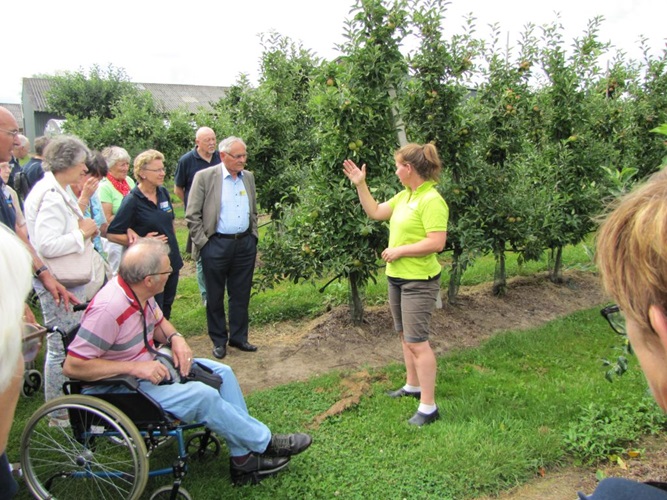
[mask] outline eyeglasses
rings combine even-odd
[[[601,310],[601,314],[608,322],[610,326],[617,334],[622,335],[626,335],[627,331],[626,330],[625,319],[623,315],[620,310],[619,306],[614,304],[606,307]]]
[[[14,138],[19,134],[19,130],[10,130],[0,129],[0,131],[4,132],[5,133]]]
[[[224,153],[227,155],[231,157],[236,160],[243,158],[249,159],[248,158],[248,154],[238,154]]]
[[[173,273],[173,268],[170,266],[168,271],[162,272],[152,273],[145,276],[145,277],[157,275],[169,275]]]
[[[162,173],[166,172],[166,170],[165,168],[157,169],[151,169],[145,168],[142,170],[150,172],[155,172]]]

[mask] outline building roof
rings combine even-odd
[[[0,106],[5,107],[9,111],[10,111],[18,123],[20,127],[22,127],[23,121],[23,114],[21,104],[13,103],[0,103]]]
[[[215,103],[224,96],[229,87],[171,84],[145,83],[135,83],[138,89],[150,92],[157,103],[167,112],[179,109],[184,109],[193,113],[202,109],[211,110],[211,103]],[[46,95],[51,86],[52,80],[48,78],[23,78],[23,87],[24,99],[28,97],[33,104],[35,112],[47,112]]]

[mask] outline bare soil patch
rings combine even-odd
[[[284,322],[250,328],[250,341],[260,347],[257,353],[246,353],[230,348],[224,361],[235,369],[243,388],[247,392],[305,379],[333,370],[352,370],[366,367],[370,368],[402,362],[400,342],[393,330],[393,322],[387,305],[368,308],[365,313],[365,324],[359,328],[351,324],[347,306],[338,307],[313,320]],[[565,285],[554,285],[543,275],[516,278],[510,281],[507,294],[503,297],[493,297],[489,284],[472,287],[462,287],[457,305],[444,304],[443,308],[435,311],[432,322],[431,344],[437,355],[460,349],[477,346],[484,340],[503,330],[531,328],[568,313],[602,304],[604,300],[597,278],[593,274],[584,272],[569,272]],[[207,335],[188,339],[196,355],[210,358],[212,347]]]
[[[246,393],[308,378],[334,370],[342,370],[346,373],[341,382],[346,389],[342,399],[313,421],[313,428],[329,415],[341,412],[358,402],[359,398],[368,392],[373,381],[367,369],[402,362],[400,343],[395,333],[389,309],[384,305],[367,309],[364,326],[356,327],[350,322],[348,307],[339,307],[313,320],[284,322],[250,328],[250,341],[260,347],[257,353],[246,353],[230,348],[224,362],[233,367]],[[476,346],[500,331],[531,328],[566,314],[603,304],[605,299],[595,274],[579,271],[568,271],[564,285],[552,284],[545,275],[515,278],[510,281],[507,294],[502,297],[492,296],[490,284],[462,288],[457,305],[446,305],[433,313],[431,342],[436,355]],[[569,467],[545,472],[532,481],[495,497],[503,499],[575,499],[577,490],[591,494],[596,484],[595,469]],[[653,438],[638,444],[646,450],[639,458],[626,460],[626,470],[612,464],[602,469],[607,476],[619,476],[642,480],[667,480],[667,447],[662,439]],[[210,357],[212,347],[207,335],[188,339],[195,354],[202,357]]]

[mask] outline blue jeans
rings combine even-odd
[[[251,452],[261,453],[265,451],[271,439],[271,432],[266,425],[249,415],[243,395],[236,376],[229,366],[206,359],[196,359],[196,361],[210,368],[222,377],[223,383],[219,391],[201,382],[189,382],[185,384],[156,385],[144,380],[140,381],[140,388],[157,401],[163,409],[175,417],[187,423],[206,422],[207,427],[226,440],[231,456],[242,456]],[[84,391],[87,395],[102,392],[124,392],[124,389],[111,387],[100,392],[101,387],[90,387]]]
[[[667,499],[667,491],[645,484],[623,478],[606,478],[600,482],[593,494],[588,496],[578,493],[580,499],[585,500],[634,500],[638,499],[645,500],[663,500]]]

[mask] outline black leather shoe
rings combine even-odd
[[[303,433],[296,433],[294,434],[274,434],[267,448],[263,454],[264,456],[275,457],[289,457],[300,453],[307,449],[312,444],[312,438],[310,435]]]
[[[418,426],[420,427],[434,422],[439,419],[440,416],[437,408],[433,413],[429,414],[425,414],[418,411],[408,420],[409,424]]]
[[[408,397],[408,396],[413,397],[419,400],[421,397],[421,392],[409,392],[407,391],[402,387],[398,389],[393,391],[389,391],[386,393],[388,396],[393,398]]]
[[[261,455],[251,453],[243,464],[236,464],[230,457],[230,471],[232,483],[237,486],[251,483],[256,484],[267,477],[274,475],[287,466],[290,460],[288,457],[268,457]]]
[[[233,342],[229,342],[229,345],[238,349],[242,351],[249,352],[254,352],[258,350],[258,347],[245,341],[246,342],[238,342],[240,343]]]
[[[224,345],[220,345],[214,347],[212,352],[214,357],[218,358],[219,359],[223,359],[226,355],[226,346]]]

